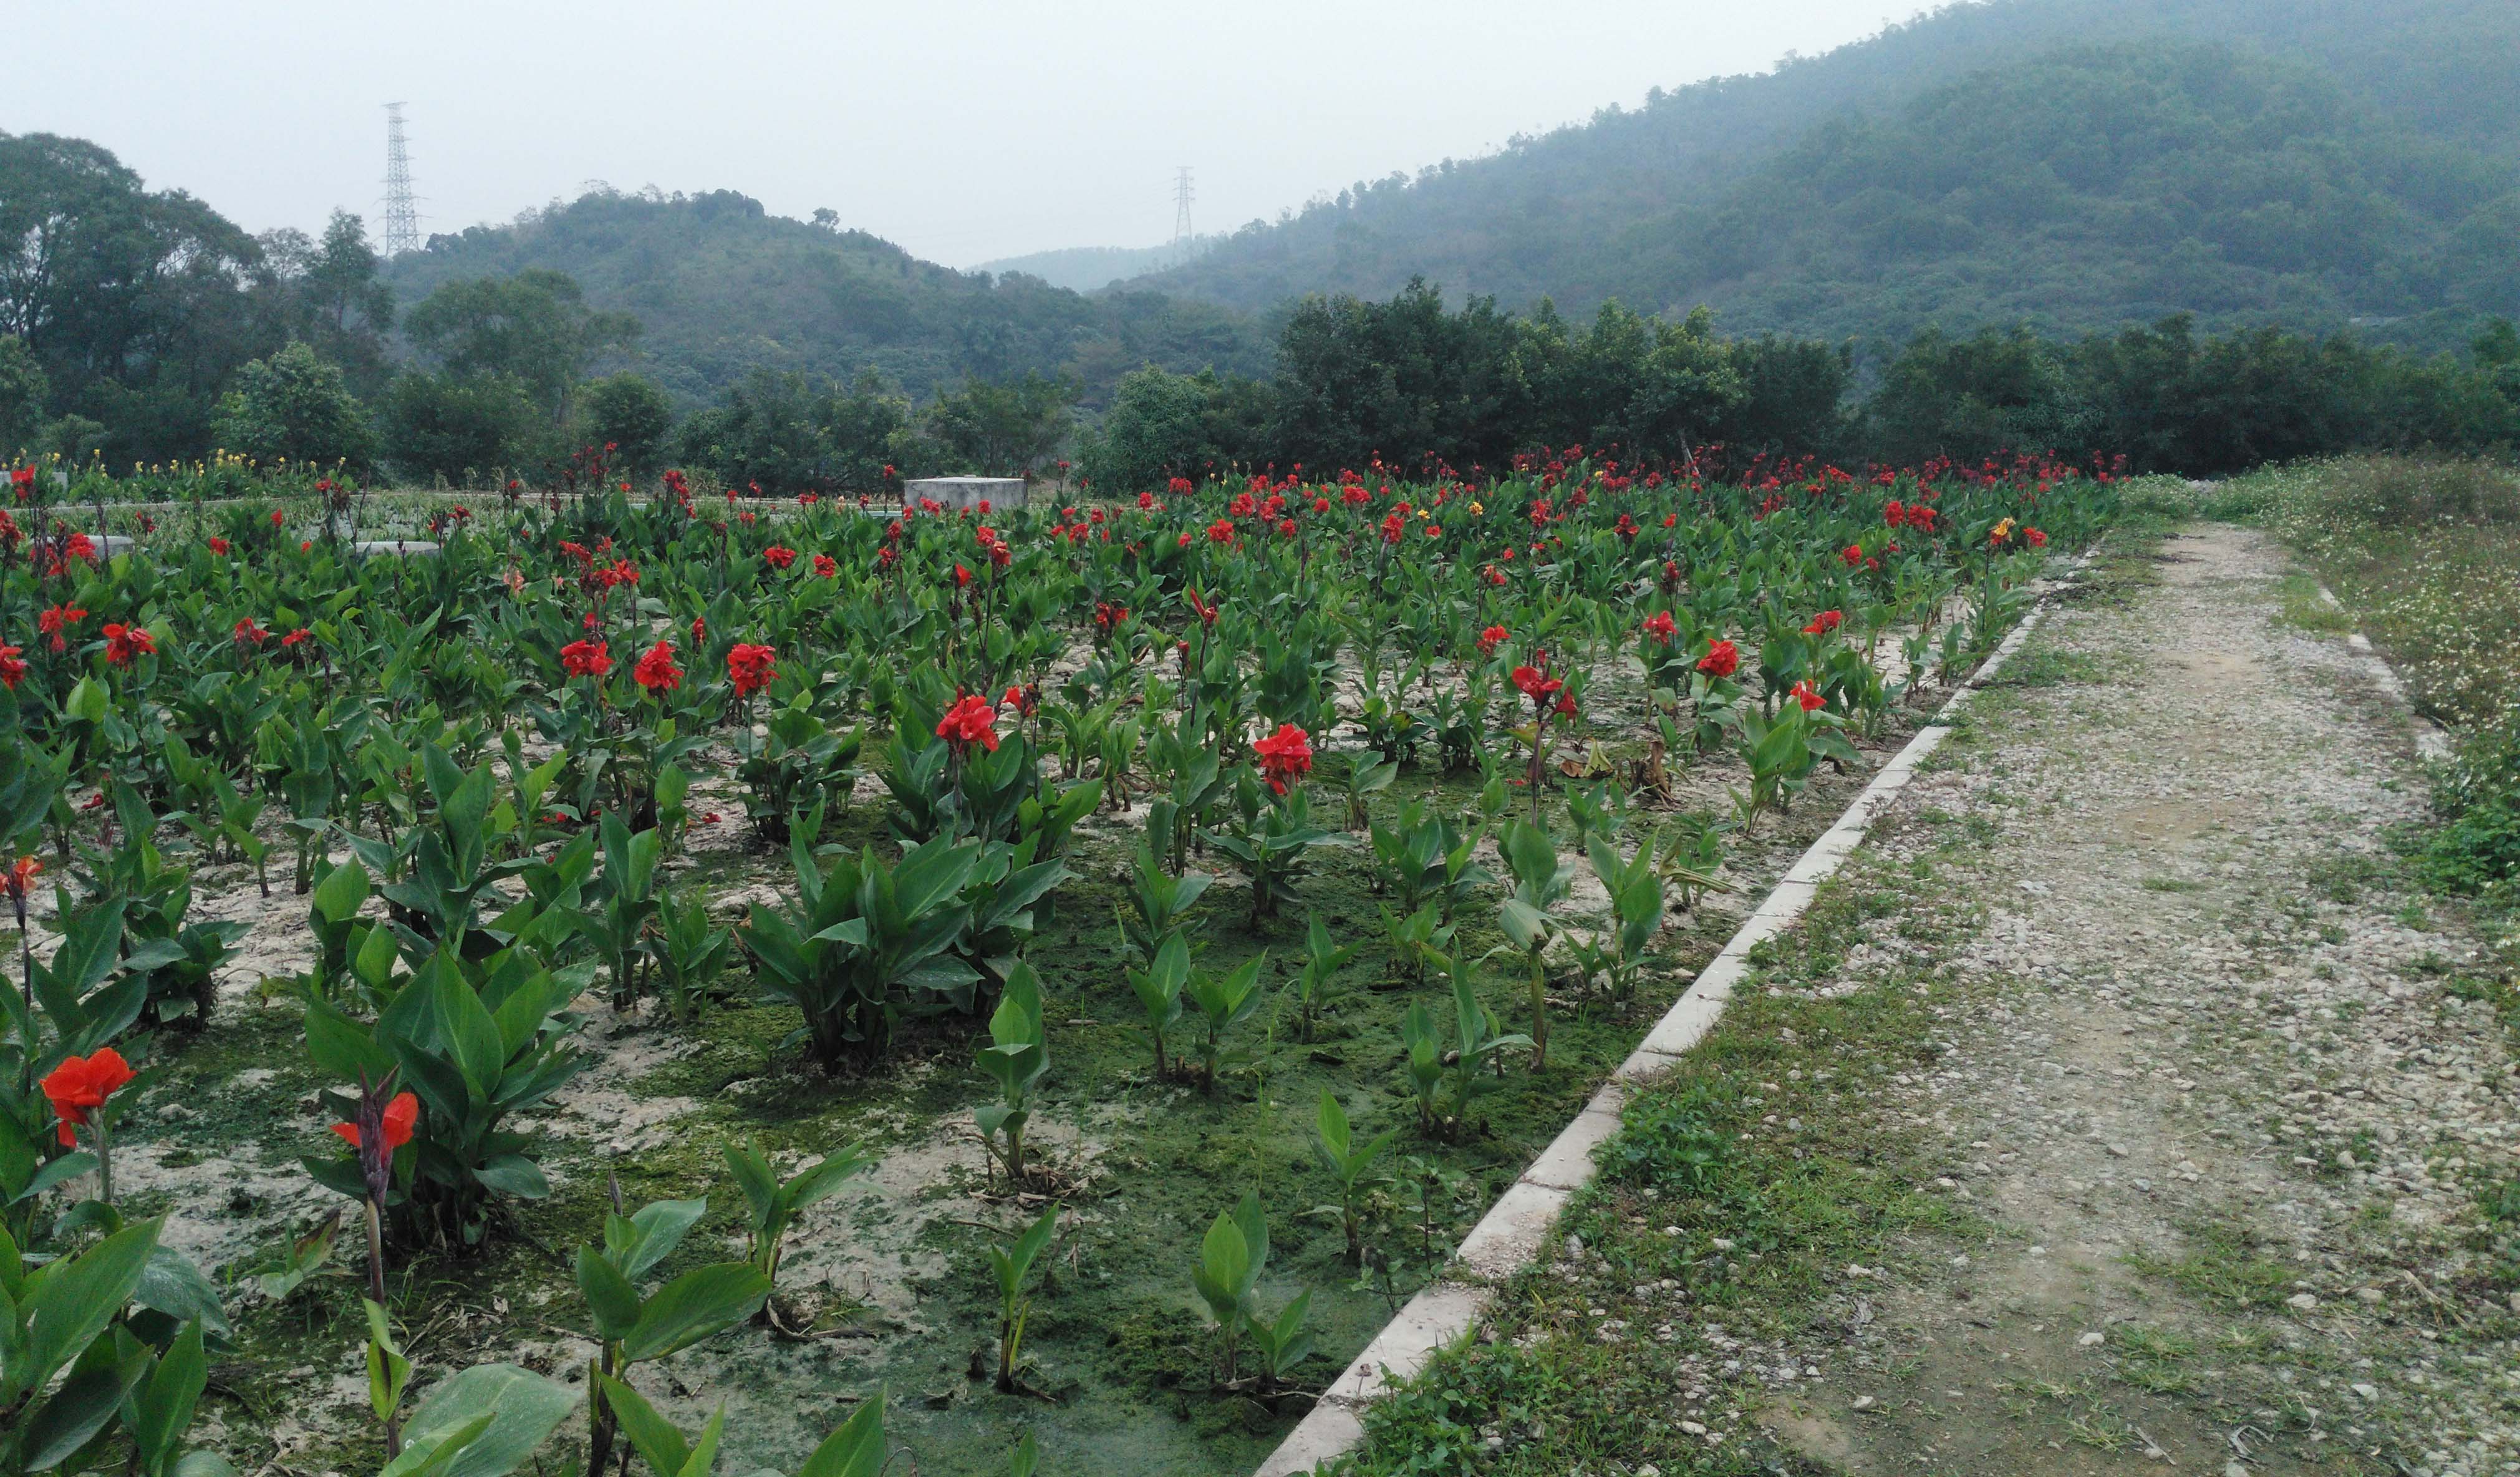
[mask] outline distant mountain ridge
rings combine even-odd
[[[1766,74],[1702,82],[1509,147],[1500,154],[1361,184],[1279,223],[1245,226],[1196,262],[1130,284],[1253,309],[1315,291],[1385,297],[1415,277],[1521,308],[1547,296],[1578,313],[1608,297],[1666,315],[1710,303],[1726,330],[1887,336],[2018,319],[2068,332],[2186,308],[2215,324],[2276,321],[2319,329],[2520,309],[2506,249],[2520,219],[2520,6],[2494,0],[2000,0],[1949,9]],[[2113,169],[2089,155],[2094,136],[2141,157],[2147,168]],[[2350,216],[2351,254],[2321,253],[2324,234]],[[2185,190],[2152,215],[2147,192]],[[1872,248],[1867,260],[1845,248],[1850,233]],[[2071,198],[2097,186],[2108,207]]]

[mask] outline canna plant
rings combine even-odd
[[[1337,946],[1317,913],[1308,919],[1304,959],[1295,976],[1299,1039],[1307,1044],[1313,1041],[1316,1013],[1334,1003],[1333,982],[1338,973],[1347,966],[1361,950],[1361,945]]]
[[[1203,1238],[1192,1276],[1194,1287],[1220,1330],[1226,1388],[1240,1388],[1239,1356],[1246,1337],[1261,1358],[1262,1368],[1257,1380],[1264,1394],[1309,1354],[1311,1341],[1303,1329],[1310,1292],[1300,1292],[1275,1320],[1262,1318],[1255,1293],[1270,1253],[1269,1232],[1256,1191],[1246,1191],[1232,1212],[1219,1215]]]
[[[1534,1070],[1545,1067],[1549,1025],[1545,952],[1558,929],[1549,911],[1569,894],[1572,870],[1561,862],[1547,831],[1537,825],[1517,820],[1505,826],[1499,850],[1514,882],[1500,907],[1500,921],[1511,945],[1522,952],[1526,962]]]
[[[879,1161],[857,1145],[824,1156],[815,1164],[782,1181],[768,1159],[750,1144],[728,1144],[722,1156],[746,1199],[748,1209],[746,1261],[771,1284],[762,1312],[775,1327],[779,1325],[776,1279],[787,1237],[803,1212],[837,1193],[851,1179],[873,1170]]]
[[[721,975],[733,941],[733,930],[712,925],[704,896],[695,889],[679,897],[670,892],[657,892],[655,922],[642,944],[661,985],[660,993],[676,1019],[687,1024],[696,1018],[700,1005],[712,997],[712,988]]]
[[[564,1007],[587,983],[585,967],[555,973],[521,942],[475,959],[442,946],[428,951],[409,978],[383,991],[387,1001],[373,1022],[360,1022],[330,1002],[312,998],[304,1012],[308,1055],[320,1070],[339,1081],[381,1081],[395,1073],[423,1106],[404,1203],[406,1228],[449,1244],[475,1245],[482,1239],[502,1197],[540,1198],[549,1193],[548,1180],[526,1151],[532,1140],[507,1125],[511,1115],[537,1104],[574,1076],[581,1063],[569,1044],[577,1023]],[[306,1164],[318,1182],[357,1199],[368,1195],[366,1182],[347,1166],[309,1159]],[[503,932],[530,940],[540,921],[528,902],[502,916]],[[355,1115],[356,1101],[332,1093],[326,1098],[345,1119]]]
[[[625,1014],[645,993],[642,987],[652,957],[643,943],[659,911],[654,878],[663,851],[663,834],[653,828],[632,834],[617,809],[605,813],[600,825],[603,864],[596,899],[577,918],[578,930],[597,950],[608,969],[613,1010]]]
[[[1400,1132],[1396,1127],[1358,1145],[1354,1141],[1350,1120],[1333,1093],[1324,1088],[1317,1112],[1315,1146],[1316,1156],[1331,1176],[1338,1188],[1338,1203],[1317,1207],[1314,1214],[1336,1218],[1341,1225],[1350,1261],[1362,1265],[1364,1255],[1360,1208],[1367,1189],[1380,1179],[1372,1173],[1375,1163]]]
[[[975,1108],[975,1120],[988,1152],[1005,1168],[1010,1185],[1019,1186],[1026,1178],[1024,1133],[1029,1121],[1032,1095],[1048,1071],[1046,1037],[1038,976],[1029,964],[1018,962],[1010,970],[998,1005],[989,1023],[990,1044],[977,1051],[978,1064],[998,1086],[1001,1101]]]
[[[1151,960],[1163,939],[1180,928],[1214,879],[1206,873],[1184,870],[1177,873],[1164,871],[1153,848],[1141,843],[1136,855],[1129,902],[1132,912],[1118,917],[1130,950],[1140,958]]]
[[[1612,1007],[1623,1007],[1631,997],[1648,947],[1661,927],[1664,915],[1663,879],[1656,870],[1654,850],[1650,844],[1640,847],[1634,856],[1623,861],[1607,841],[1597,834],[1588,845],[1588,861],[1610,899],[1610,925],[1586,941],[1569,936],[1570,949],[1587,978],[1600,980]]]
[[[1306,869],[1305,853],[1334,837],[1311,824],[1308,799],[1299,785],[1272,798],[1261,776],[1247,769],[1238,776],[1235,791],[1235,814],[1225,827],[1205,833],[1209,843],[1240,864],[1250,882],[1253,923],[1276,916]]]
[[[1141,1036],[1150,1044],[1154,1054],[1154,1070],[1158,1081],[1168,1075],[1166,1048],[1168,1030],[1183,1016],[1183,995],[1192,971],[1190,949],[1178,929],[1168,933],[1155,949],[1147,968],[1127,970],[1128,978],[1143,1010],[1146,1024]]]
[[[722,1402],[695,1439],[688,1439],[625,1380],[601,1376],[603,1393],[608,1407],[618,1413],[621,1433],[654,1477],[713,1477],[727,1421]],[[879,1389],[812,1452],[794,1477],[881,1477],[887,1458],[883,1426],[885,1396]],[[1015,1477],[1030,1477],[1030,1468],[1020,1454],[1033,1448],[1027,1435],[1018,1455]],[[765,1468],[751,1477],[779,1477]]]
[[[1396,760],[1384,757],[1370,748],[1347,754],[1337,768],[1338,789],[1345,806],[1345,828],[1352,831],[1365,828],[1370,822],[1369,803],[1371,796],[1390,787],[1398,776],[1400,766]]]
[[[742,1322],[764,1306],[772,1288],[772,1276],[752,1262],[712,1263],[679,1275],[646,1296],[637,1289],[643,1278],[677,1248],[707,1209],[705,1199],[654,1202],[628,1216],[621,1213],[617,1183],[613,1188],[614,1210],[606,1218],[602,1244],[580,1246],[575,1261],[575,1281],[592,1317],[599,1349],[590,1362],[586,1401],[589,1420],[588,1477],[604,1477],[621,1423],[606,1397],[607,1381],[624,1382],[633,1365],[662,1358]]]
[[[1223,1042],[1227,1032],[1249,1018],[1264,1000],[1259,978],[1266,960],[1265,951],[1223,975],[1192,964],[1186,991],[1202,1015],[1207,1030],[1201,1042],[1201,1082],[1212,1094],[1225,1067],[1251,1059],[1245,1050],[1227,1051]]]
[[[138,1336],[129,1310],[159,1261],[160,1219],[115,1229],[76,1253],[30,1259],[5,1229],[0,1229],[0,1477],[93,1470],[114,1460],[142,1477],[232,1477],[234,1469],[216,1454],[184,1446],[208,1376],[202,1322],[186,1322],[160,1345]]]
[[[1390,892],[1402,913],[1414,913],[1431,903],[1439,910],[1441,920],[1450,924],[1457,907],[1473,896],[1477,888],[1493,878],[1472,861],[1479,834],[1464,835],[1455,823],[1431,814],[1424,801],[1411,801],[1390,827],[1373,825],[1371,832],[1376,887]]]
[[[827,875],[798,828],[790,833],[791,861],[799,892],[795,903],[781,913],[753,904],[741,936],[754,960],[764,994],[797,1007],[805,1018],[798,1035],[827,1071],[835,1070],[851,1054],[870,1060],[886,1046],[893,1020],[905,1010],[968,1005],[980,972],[951,953],[971,924],[970,905],[966,895],[981,860],[981,843],[941,836],[905,850],[897,863],[887,864],[870,847],[854,858],[843,854]]]
[[[988,1250],[1000,1296],[998,1354],[996,1388],[1005,1393],[1014,1393],[1021,1389],[1022,1363],[1021,1344],[1032,1302],[1025,1288],[1032,1270],[1052,1240],[1063,1206],[1054,1202],[1038,1219],[1009,1245],[991,1245]]]
[[[736,732],[737,777],[744,785],[747,820],[762,836],[775,844],[788,841],[791,823],[800,812],[820,818],[829,807],[844,807],[860,771],[857,764],[864,742],[863,727],[834,732],[815,709],[813,692],[801,689],[785,704],[770,712],[762,734],[741,725]]]
[[[1390,946],[1393,973],[1400,982],[1413,985],[1422,979],[1428,967],[1448,968],[1455,928],[1442,923],[1435,904],[1428,903],[1409,914],[1401,916],[1385,905],[1381,910],[1386,938]]]

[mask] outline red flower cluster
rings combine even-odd
[[[107,1047],[86,1057],[68,1056],[39,1083],[59,1120],[59,1141],[63,1146],[75,1146],[74,1127],[88,1124],[90,1112],[101,1108],[112,1094],[133,1080],[136,1074],[117,1051]]]
[[[0,645],[0,687],[13,692],[17,689],[28,670],[27,664],[22,657],[22,649],[16,646]]]
[[[1289,783],[1309,773],[1312,765],[1313,751],[1306,732],[1293,724],[1282,724],[1273,735],[1255,741],[1254,750],[1259,759],[1262,774],[1277,794],[1283,795],[1288,792]]]
[[[223,557],[228,555],[232,549],[228,540],[218,536],[211,536],[207,542],[207,547],[213,555]]]
[[[251,616],[238,620],[232,631],[232,639],[238,647],[250,649],[258,648],[270,638],[271,633],[260,626]]]
[[[1645,621],[1642,628],[1645,633],[1661,643],[1668,644],[1675,638],[1677,629],[1675,620],[1670,612],[1657,612]]]
[[[1823,635],[1836,631],[1842,626],[1842,611],[1832,609],[1820,612],[1802,631],[1808,635]]]
[[[776,676],[773,649],[765,645],[738,643],[729,649],[726,660],[730,679],[739,697],[744,697],[763,687]]]
[[[1788,694],[1806,713],[1825,706],[1825,700],[1807,681],[1797,682]]]
[[[835,559],[827,554],[818,553],[812,557],[812,565],[814,573],[823,578],[830,579],[836,577],[837,567]]]
[[[1739,654],[1735,644],[1728,640],[1718,640],[1711,643],[1708,651],[1696,662],[1696,670],[1720,680],[1732,677],[1738,670]]]
[[[88,613],[84,608],[58,604],[38,613],[38,633],[50,638],[50,649],[57,653],[67,649],[67,640],[63,633],[66,628],[84,619]]]
[[[564,670],[568,675],[601,678],[608,674],[612,666],[606,641],[581,640],[564,646],[561,653]]]
[[[155,654],[154,639],[144,627],[110,622],[102,630],[107,642],[106,655],[110,663],[119,666],[128,666],[137,654]]]
[[[652,646],[634,665],[633,677],[640,687],[652,694],[660,694],[676,690],[680,685],[684,673],[674,664],[675,651],[671,644],[660,640]]]
[[[386,1103],[382,1116],[382,1132],[387,1153],[399,1149],[411,1141],[420,1112],[420,1102],[413,1093],[406,1091],[397,1095]],[[363,1137],[357,1123],[341,1122],[331,1126],[333,1132],[346,1141],[355,1148],[364,1148]]]
[[[1509,639],[1509,633],[1507,628],[1501,625],[1492,625],[1481,632],[1477,643],[1482,655],[1492,656],[1503,644]]]
[[[791,565],[795,559],[795,551],[779,545],[773,545],[764,551],[763,558],[772,568],[784,571]]]
[[[977,694],[965,694],[945,714],[935,729],[937,737],[945,738],[958,755],[967,754],[974,743],[994,753],[999,748],[999,738],[995,730],[996,711],[986,698]]]
[[[1515,666],[1508,675],[1514,686],[1539,708],[1546,709],[1552,699],[1563,691],[1564,685],[1562,681],[1548,676],[1543,668],[1525,664]]]

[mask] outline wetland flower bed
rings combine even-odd
[[[1743,478],[1624,469],[1568,452],[1485,479],[1251,477],[1069,506],[866,511],[834,498],[768,516],[730,501],[556,497],[432,520],[433,558],[364,559],[245,505],[188,509],[109,560],[36,480],[1,529],[0,675],[12,698],[0,791],[20,964],[0,1071],[0,1210],[10,1309],[78,1307],[0,1386],[0,1477],[78,1459],[176,1470],[567,1469],[874,1471],[889,1450],[928,1472],[1247,1472],[1559,1128],[1949,682],[2002,639],[2047,559],[2089,546],[2116,510],[2110,477],[2038,463],[1869,472],[1759,465]]]

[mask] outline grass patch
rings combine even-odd
[[[2294,1269],[2264,1254],[2243,1227],[2220,1221],[2192,1221],[2180,1228],[2189,1247],[2178,1257],[2164,1257],[2148,1252],[2132,1253],[2126,1260],[2138,1270],[2167,1279],[2192,1297],[2239,1311],[2281,1306],[2296,1276]]]

